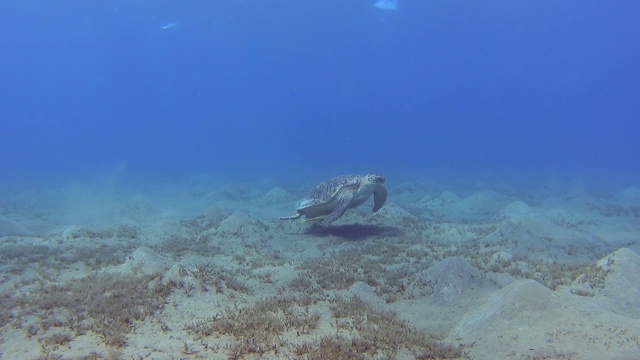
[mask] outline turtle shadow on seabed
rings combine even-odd
[[[401,234],[400,230],[391,226],[383,226],[364,224],[353,224],[339,225],[325,226],[317,224],[313,224],[306,229],[304,233],[310,235],[319,237],[334,236],[340,237],[348,241],[356,241],[365,239],[369,237],[382,236],[396,236]]]

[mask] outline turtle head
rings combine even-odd
[[[384,176],[381,175],[376,173],[370,173],[365,176],[365,181],[368,183],[373,184],[377,184],[381,185],[384,184],[385,180]]]
[[[365,176],[365,181],[371,189],[373,193],[374,197],[374,205],[373,212],[377,212],[383,206],[386,201],[387,197],[387,190],[384,185],[385,179],[382,175],[374,173],[370,173]]]

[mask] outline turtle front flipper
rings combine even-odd
[[[377,212],[383,206],[386,201],[387,197],[387,191],[386,187],[382,186],[379,187],[379,188],[374,191],[374,203],[373,212]]]
[[[322,220],[321,224],[326,225],[337,220],[339,218],[344,214],[354,197],[354,194],[350,194],[341,198],[334,210],[327,216]]]

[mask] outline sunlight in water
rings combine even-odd
[[[396,10],[397,8],[397,1],[395,0],[379,0],[374,6],[381,9],[388,10]]]
[[[178,23],[174,23],[176,22],[172,23],[169,23],[165,25],[161,26],[161,29],[165,30],[169,30],[174,29],[178,26]]]

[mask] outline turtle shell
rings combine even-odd
[[[326,206],[331,207],[333,202],[337,200],[345,187],[353,187],[358,185],[360,181],[360,175],[342,175],[324,181],[313,188],[305,198],[298,202],[295,209],[306,214],[309,209],[316,207],[322,207]]]

